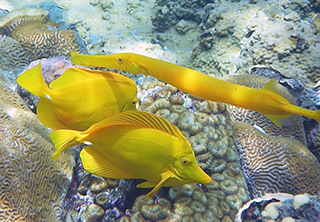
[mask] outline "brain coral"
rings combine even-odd
[[[26,58],[24,49],[21,46],[18,42],[10,37],[4,35],[0,35],[0,53],[1,69],[4,71],[11,71],[15,68],[19,67],[23,67],[27,65],[28,64],[28,60]]]
[[[49,20],[49,12],[43,9],[37,8],[26,8],[22,9],[16,10],[7,14],[0,19],[0,32],[1,34],[12,38],[16,40],[24,50],[26,56],[29,62],[37,59],[58,56],[66,56],[72,51],[79,51],[80,47],[77,41],[76,34],[73,30],[60,30],[55,27],[60,26],[54,23]]]
[[[1,78],[0,85],[0,160],[0,182],[0,221],[55,221],[59,220],[61,209],[60,205],[69,186],[72,175],[73,162],[68,153],[62,159],[56,162],[51,159],[51,156],[54,151],[53,145],[49,142],[48,133],[47,131],[23,102],[17,93],[7,87],[5,82]]]
[[[258,197],[268,193],[284,192],[294,194],[306,193],[313,194],[318,194],[320,186],[320,165],[315,156],[300,142],[289,138],[280,138],[266,135],[247,123],[241,122],[234,122],[234,128],[238,143],[238,148],[241,158],[242,168],[246,176],[252,197]]]

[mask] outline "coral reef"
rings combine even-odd
[[[197,22],[199,24],[204,16],[204,12],[202,9],[210,0],[201,1],[197,0],[187,1],[180,0],[176,1],[166,1],[158,0],[155,1],[154,12],[151,18],[152,23],[159,31],[163,31],[175,25],[184,20],[189,20]]]
[[[289,78],[298,78],[305,82],[311,82],[315,83],[320,80],[319,77],[319,72],[320,68],[318,64],[319,56],[318,52],[320,39],[315,33],[315,29],[307,19],[303,19],[297,12],[288,10],[273,17],[262,12],[257,13],[246,25],[247,35],[242,39],[241,44],[242,46],[240,59],[243,67],[245,64],[250,66],[258,64],[269,64],[281,72],[285,76]],[[308,76],[304,74],[308,72]]]
[[[1,207],[0,220],[5,221],[56,221],[60,218],[61,210],[61,204],[69,186],[72,175],[73,159],[68,152],[58,161],[54,162],[51,158],[54,148],[48,137],[48,130],[42,126],[42,125],[24,103],[17,93],[8,87],[9,83],[5,82],[1,77],[0,86],[0,126],[1,130],[0,137],[0,156],[1,160],[0,185]]]
[[[67,56],[72,51],[80,51],[80,46],[75,31],[71,30],[60,30],[56,27],[60,26],[50,21],[49,16],[49,12],[40,8],[25,8],[17,10],[11,11],[0,19],[0,32],[2,36],[6,36],[11,38],[18,42],[24,52],[25,58],[30,62],[37,59],[58,56]]]
[[[255,65],[271,65],[289,78],[295,77],[300,79],[305,83],[316,83],[319,79],[319,66],[317,61],[319,60],[319,40],[317,25],[317,19],[314,17],[315,13],[311,11],[316,3],[308,1],[297,2],[270,1],[266,5],[264,1],[238,1],[237,4],[233,4],[229,1],[223,0],[209,3],[205,5],[197,5],[203,9],[192,10],[197,14],[196,18],[200,18],[200,30],[194,29],[199,37],[198,42],[193,49],[192,60],[193,68],[198,70],[204,73],[222,76],[233,73],[245,74],[247,69]],[[182,4],[159,1],[155,7],[159,15],[163,14],[160,9],[173,7],[172,11],[184,10]],[[183,28],[192,25],[194,21],[183,18]],[[181,38],[188,40],[187,35],[180,32]],[[165,24],[175,21],[168,16]],[[167,39],[163,39],[162,44],[169,44]],[[175,23],[175,30],[179,20]],[[164,31],[167,36],[168,31]]]
[[[290,194],[284,193],[279,193],[275,194],[267,194],[260,198],[256,198],[250,201],[241,208],[238,213],[234,222],[264,221],[294,221],[320,221],[320,213],[319,209],[320,201],[320,196],[311,196],[307,194],[301,194],[294,196]]]
[[[258,197],[268,193],[284,192],[293,194],[308,193],[313,195],[319,193],[320,183],[320,164],[314,155],[300,142],[289,138],[280,138],[266,135],[253,127],[252,125],[242,122],[235,122],[234,127],[236,138],[238,142],[238,147],[242,169],[246,177],[250,192],[252,197]]]

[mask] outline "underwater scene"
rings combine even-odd
[[[315,222],[320,220],[320,4],[319,0],[76,0],[0,0],[0,202],[0,221],[89,222],[242,222]]]

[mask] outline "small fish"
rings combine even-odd
[[[272,79],[261,89],[254,89],[208,76],[194,70],[171,63],[141,55],[130,53],[125,53],[106,55],[85,55],[72,52],[70,60],[75,64],[90,66],[98,66],[119,69],[136,74],[150,75],[162,81],[172,85],[186,92],[206,99],[218,102],[222,102],[241,107],[257,111],[266,115],[276,126],[281,127],[292,114],[296,114],[311,118],[320,122],[320,110],[310,110],[293,105],[288,99],[277,91],[277,83],[276,79]]]
[[[53,155],[53,159],[57,159],[61,152],[74,145],[81,144],[87,145],[80,154],[84,169],[88,172],[101,177],[120,179],[144,179],[147,181],[137,185],[137,187],[144,188],[154,187],[149,195],[154,193],[162,186],[177,186],[192,183],[198,183],[207,184],[211,182],[211,177],[206,174],[199,166],[196,161],[194,153],[189,143],[176,126],[162,118],[150,113],[133,110],[120,113],[113,117],[101,121],[93,125],[87,130],[83,132],[70,130],[59,130],[55,131],[49,135],[57,150]]]
[[[114,115],[123,111],[135,109],[137,89],[135,83],[130,79],[122,75],[116,73],[93,70],[81,68],[69,68],[57,79],[50,83],[48,88],[43,77],[40,62],[39,65],[28,70],[21,74],[16,80],[19,85],[36,96],[40,97],[37,107],[37,114],[40,121],[46,126],[53,129],[64,129],[85,130],[95,123],[103,119]]]

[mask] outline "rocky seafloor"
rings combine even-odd
[[[194,184],[162,189],[153,197],[144,196],[151,190],[134,187],[141,181],[98,178],[84,171],[78,156],[81,146],[70,149],[55,162],[51,158],[54,148],[48,136],[50,129],[46,129],[36,118],[35,111],[37,99],[15,85],[15,78],[34,61],[41,60],[45,78],[49,82],[61,75],[66,68],[72,66],[68,58],[71,51],[94,54],[105,54],[121,52],[133,52],[155,57],[195,69],[209,75],[255,88],[262,88],[270,78],[276,78],[284,90],[289,90],[298,106],[319,110],[320,36],[319,0],[265,1],[221,1],[199,0],[186,1],[140,0],[118,1],[107,0],[73,1],[13,1],[0,1],[0,59],[1,63],[0,102],[1,133],[0,138],[1,160],[0,187],[1,193],[0,221],[216,221],[315,221],[319,219],[320,205],[319,197],[320,183],[320,139],[317,122],[303,117],[292,118],[291,123],[280,129],[275,126],[262,114],[236,107],[199,98],[185,93],[176,88],[151,78],[124,73],[137,83],[139,100],[138,109],[154,113],[168,120],[177,126],[191,143],[199,164],[212,178],[212,183],[206,185]]]

